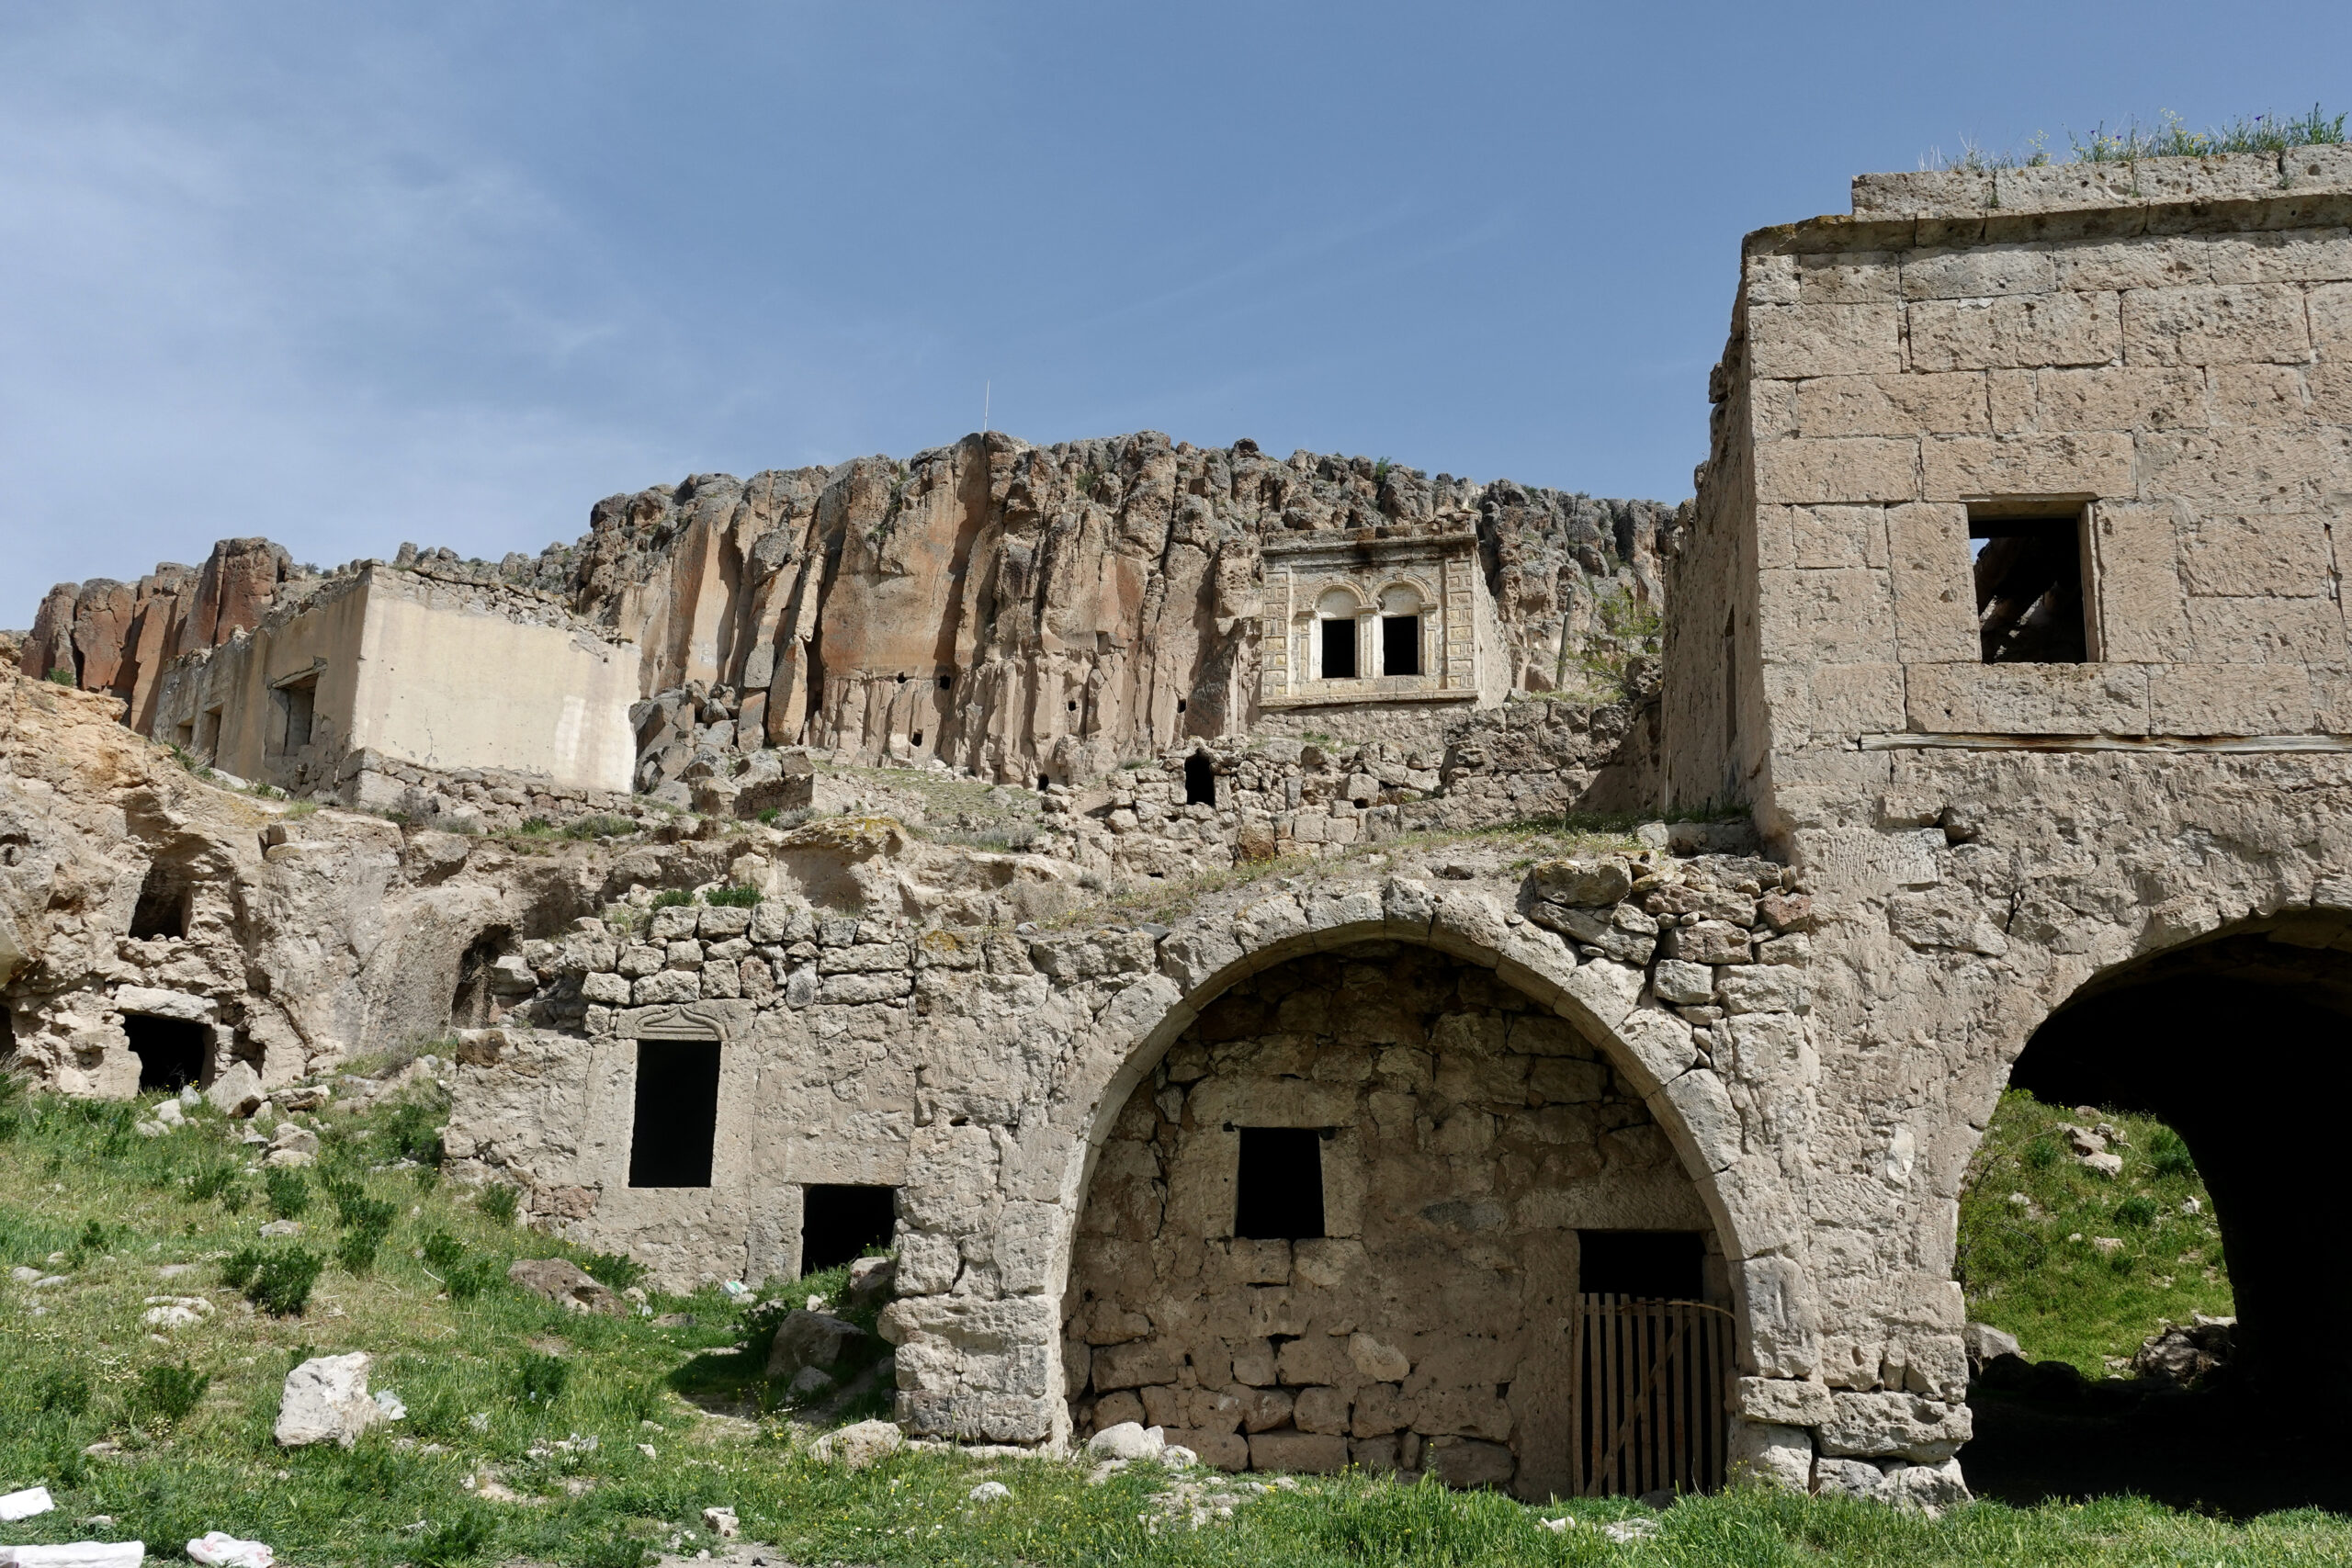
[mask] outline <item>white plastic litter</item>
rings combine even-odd
[[[48,1545],[0,1546],[0,1568],[140,1568],[144,1557],[144,1543],[141,1540],[120,1542],[85,1541]]]
[[[55,1504],[45,1486],[36,1486],[0,1496],[0,1521],[13,1522],[51,1511]]]
[[[399,1421],[404,1419],[407,1413],[404,1404],[396,1393],[389,1390],[380,1390],[374,1393],[373,1401],[386,1421]]]
[[[273,1568],[275,1560],[272,1549],[265,1543],[240,1540],[225,1532],[215,1530],[187,1543],[187,1553],[191,1560],[209,1568]]]

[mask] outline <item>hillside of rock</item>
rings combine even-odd
[[[827,746],[847,760],[875,761],[907,744],[986,778],[1026,781],[1041,772],[1088,777],[1186,736],[1212,737],[1256,728],[1262,545],[1275,538],[1357,530],[1366,539],[1476,530],[1510,689],[1542,694],[1576,682],[1588,641],[1610,636],[1609,605],[1662,606],[1659,550],[1679,513],[1657,502],[1603,500],[1498,480],[1484,484],[1362,457],[1262,454],[1252,441],[1203,449],[1148,432],[1037,447],[995,432],[915,455],[752,475],[701,475],[597,502],[578,542],[490,564],[403,545],[396,564],[559,592],[581,614],[639,643],[643,694],[695,687],[695,705],[740,729],[742,744]],[[279,547],[254,539],[222,542],[200,570],[165,565],[134,585],[100,580],[52,589],[25,645],[21,669],[122,697],[132,728],[149,727],[156,674],[171,659],[223,642],[306,581]]]

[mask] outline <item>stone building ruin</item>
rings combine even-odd
[[[1140,1418],[1227,1466],[1395,1469],[1537,1495],[1632,1485],[1592,1448],[1598,1325],[1623,1296],[1671,1298],[1724,1361],[1691,1360],[1716,1471],[1896,1500],[1957,1497],[1971,1425],[1953,1235],[1962,1175],[2012,1077],[2173,1119],[2211,1184],[2256,1377],[2341,1386],[2345,1249],[2306,1199],[2322,1172],[2263,1136],[2268,1080],[2218,1070],[2211,1043],[2257,1015],[2323,1048],[2296,1058],[2326,1089],[2352,939],[2352,664],[2333,533],[2352,494],[2352,152],[1862,176],[1851,212],[1748,235],[1695,502],[1679,510],[1146,435],[1034,448],[992,433],[915,457],[665,486],[598,503],[582,543],[491,566],[426,554],[227,596],[227,566],[52,592],[0,698],[0,967],[17,1067],[66,1092],[122,1096],[194,1067],[243,1108],[413,1038],[447,1041],[452,1169],[517,1187],[533,1223],[640,1258],[670,1283],[788,1277],[866,1238],[894,1246],[896,1416],[916,1435],[1039,1446]],[[157,747],[223,682],[276,691],[277,641],[360,588],[444,593],[628,669],[625,788],[507,751],[456,768],[355,738],[370,763],[279,775],[328,807],[309,816],[201,781]],[[1626,838],[1528,856],[1528,822],[1595,810],[1632,813]],[[1623,604],[1664,612],[1661,649],[1623,638]]]

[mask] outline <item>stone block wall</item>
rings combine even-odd
[[[1785,1369],[1804,1389],[1741,1388],[1761,1464],[1776,1464],[1774,1399],[1832,1413],[1814,1435],[1824,1459],[1884,1438],[1890,1411],[1912,1425],[1902,1452],[1939,1463],[1951,1443],[1935,1415],[1965,1381],[1947,1337],[1962,1315],[1952,1270],[1959,1183],[2014,1062],[2056,1009],[2163,952],[2352,903],[2352,729],[2331,706],[2351,664],[2334,557],[2352,485],[2352,412],[2339,393],[2352,269],[2352,169],[2338,148],[2251,158],[1864,178],[1852,216],[1760,231],[1747,239],[1694,525],[1671,564],[1663,751],[1675,799],[1690,776],[1737,779],[1769,845],[1806,879],[1817,921],[1809,975],[1819,1115],[1784,1124],[1775,1145],[1799,1222],[1778,1245],[1783,1296],[1816,1315],[1818,1340]],[[2077,522],[2087,654],[2081,662],[1986,662],[1972,573],[1971,525],[2023,513]]]
[[[1084,1201],[1065,1306],[1064,1371],[1080,1435],[1128,1419],[1158,1426],[1227,1469],[1430,1471],[1457,1484],[1504,1484],[1534,1498],[1566,1490],[1574,1371],[1566,1324],[1576,1311],[1580,1230],[1713,1231],[1704,1208],[1638,1094],[1572,1027],[1479,969],[1426,949],[1381,941],[1279,965],[1237,986],[1206,1008],[1120,1111]],[[1308,1240],[1236,1237],[1238,1126],[1322,1129],[1322,1235]],[[1721,1252],[1712,1259],[1716,1300],[1729,1302]]]

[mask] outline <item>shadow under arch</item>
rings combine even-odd
[[[1399,900],[1394,882],[1386,894],[1354,895],[1351,908],[1253,931],[1242,910],[1232,940],[1212,939],[1177,963],[1178,976],[1136,987],[1099,1021],[1097,1038],[1069,1080],[1062,1103],[1085,1117],[1085,1145],[1064,1174],[1064,1235],[1047,1299],[1060,1302],[1069,1283],[1079,1226],[1102,1152],[1127,1101],[1205,1010],[1244,980],[1297,959],[1385,942],[1410,944],[1487,971],[1529,1003],[1566,1021],[1640,1096],[1652,1122],[1664,1134],[1724,1257],[1741,1366],[1753,1371],[1750,1259],[1773,1248],[1757,1246],[1759,1238],[1785,1243],[1786,1210],[1776,1190],[1729,1168],[1740,1163],[1736,1118],[1721,1081],[1700,1066],[1685,1023],[1655,1007],[1637,1006],[1642,975],[1604,962],[1579,965],[1549,932],[1508,925],[1490,905],[1466,899],[1449,912],[1445,898]],[[1776,1256],[1765,1261],[1775,1311],[1804,1292],[1793,1265]]]
[[[2104,971],[2086,983],[2037,1028],[2012,1066],[2008,1082],[2049,1104],[2108,1107],[2161,1119],[2185,1141],[2212,1199],[2237,1306],[2236,1350],[2230,1370],[2201,1394],[2106,1388],[2109,1432],[2074,1431],[2038,1454],[2029,1434],[1996,1405],[1980,1412],[1979,1435],[1963,1455],[1972,1480],[1999,1495],[2010,1482],[2037,1495],[2126,1490],[2237,1511],[2302,1505],[2352,1506],[2352,1485],[2301,1467],[2299,1459],[2318,1434],[2334,1427],[2352,1382],[2352,1213],[2343,1204],[2344,1165],[2334,1119],[2352,1087],[2352,912],[2321,910],[2235,924]],[[2211,1444],[2217,1425],[2233,1432],[2232,1453],[2217,1461]],[[2177,1473],[2182,1451],[2199,1456],[2188,1473]],[[2324,1446],[2340,1456],[2343,1440],[2330,1436]]]

